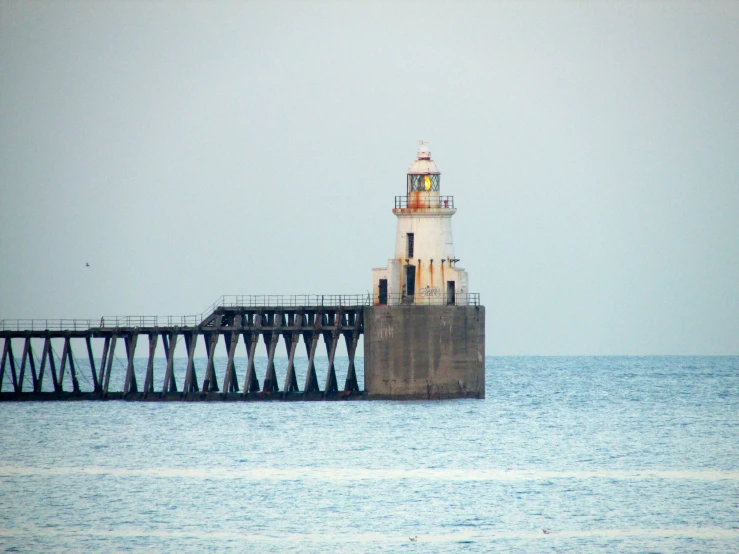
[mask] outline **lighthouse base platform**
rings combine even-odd
[[[373,306],[364,308],[365,391],[371,398],[408,399],[485,398],[485,308],[481,306],[435,306],[401,305],[397,306]]]

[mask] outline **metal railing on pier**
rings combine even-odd
[[[105,316],[93,319],[10,319],[0,320],[0,331],[87,331],[91,329],[175,327],[197,327],[219,308],[262,308],[325,307],[348,307],[369,306],[373,304],[448,305],[480,305],[480,293],[445,295],[438,294],[434,291],[423,290],[412,296],[398,294],[385,296],[384,300],[377,294],[374,298],[369,294],[323,295],[224,295],[205,310],[199,314],[180,316]]]
[[[359,306],[370,305],[371,297],[367,294],[349,294],[345,295],[223,295],[203,313],[204,318],[220,307],[276,307],[323,306],[332,307],[345,306]]]
[[[412,199],[410,207],[409,205],[409,198],[407,194],[402,196],[395,196],[395,209],[404,209],[416,207],[422,209],[429,208],[427,209],[444,208],[454,208],[454,196],[439,196],[438,199],[427,199],[425,198],[420,202],[424,205],[414,206]]]
[[[107,316],[97,319],[12,319],[0,320],[0,332],[5,331],[87,331],[91,329],[132,327],[190,327],[199,325],[203,318],[200,314],[189,316]]]
[[[224,295],[205,310],[199,314],[180,316],[107,316],[94,319],[10,319],[0,320],[0,331],[86,331],[92,329],[121,328],[190,327],[198,326],[218,308],[225,307],[265,308],[272,307],[334,307],[365,306],[371,304],[371,296],[367,294],[349,294],[345,295]]]
[[[197,315],[179,316],[105,316],[100,319],[94,327],[101,328],[142,327],[193,327],[199,325],[205,317],[202,313]]]
[[[42,331],[46,330],[53,331],[83,331],[88,330],[93,327],[96,320],[84,319],[7,319],[5,320],[0,320],[0,331]]]
[[[422,291],[413,295],[399,294],[390,294],[382,295],[376,294],[373,299],[373,304],[388,305],[435,305],[480,306],[480,293],[457,293],[449,295],[438,293],[432,289]]]

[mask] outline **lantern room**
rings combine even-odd
[[[431,155],[429,149],[422,143],[418,151],[417,160],[410,166],[407,176],[407,193],[416,192],[439,192],[440,174],[436,165],[431,159]]]

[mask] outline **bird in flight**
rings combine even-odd
[[[86,267],[90,267],[90,264],[88,263],[86,263]]]

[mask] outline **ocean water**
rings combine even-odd
[[[0,403],[0,552],[164,551],[345,552],[739,552],[739,357],[492,357],[486,358],[487,399],[449,401],[257,403],[151,403],[99,402]]]

